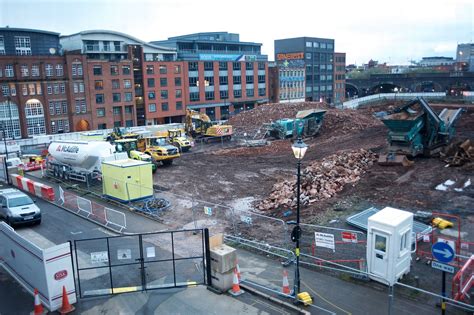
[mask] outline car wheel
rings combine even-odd
[[[40,225],[41,223],[41,219],[40,219],[34,223],[37,225]]]
[[[7,217],[5,220],[6,224],[11,225],[9,226],[13,227],[13,224],[10,217]]]

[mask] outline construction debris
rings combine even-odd
[[[300,201],[301,205],[308,205],[332,197],[342,190],[346,184],[355,184],[371,165],[372,166],[376,158],[375,154],[363,149],[350,151],[342,151],[325,158],[321,161],[317,161],[311,164],[302,171]],[[270,196],[259,203],[256,208],[263,211],[267,211],[281,207],[295,207],[297,203],[297,194],[296,179],[292,179],[276,183],[273,187]]]
[[[450,144],[444,151],[440,153],[442,160],[448,164],[448,166],[460,166],[474,162],[474,146],[470,140],[471,139],[469,139],[455,143]]]

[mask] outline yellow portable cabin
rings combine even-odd
[[[153,196],[153,182],[152,167],[151,163],[137,160],[125,159],[126,160],[106,161],[102,163],[103,194],[110,198],[125,202],[143,199]]]

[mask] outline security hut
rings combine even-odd
[[[410,271],[412,235],[413,214],[409,212],[389,207],[387,207],[368,218],[367,253],[367,261],[369,277],[374,280],[391,286],[401,277]]]
[[[103,192],[107,197],[124,202],[139,200],[153,196],[153,189],[152,166],[150,162],[128,159],[123,160],[107,161],[102,162],[102,170]]]

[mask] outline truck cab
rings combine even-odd
[[[117,153],[126,152],[129,158],[146,162],[152,163],[152,169],[153,173],[157,171],[157,166],[150,155],[144,153],[139,151],[138,146],[138,140],[135,138],[130,138],[126,139],[121,139],[113,141]]]
[[[183,129],[170,129],[167,134],[168,138],[169,141],[182,152],[186,152],[190,150],[190,149],[194,144],[194,142],[189,138],[188,138]]]
[[[171,165],[174,159],[180,157],[180,154],[178,148],[174,146],[169,144],[166,137],[160,136],[154,136],[138,139],[138,147],[140,151],[152,157],[153,161],[160,162],[164,165]]]

